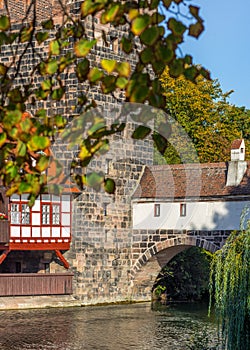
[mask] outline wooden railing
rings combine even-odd
[[[73,274],[71,273],[44,274],[26,273],[22,273],[18,274],[0,274],[0,296],[24,296],[47,295],[61,295],[72,294],[72,286]]]
[[[0,243],[5,243],[9,242],[10,223],[8,220],[0,220]]]

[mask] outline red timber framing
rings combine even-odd
[[[4,260],[11,251],[18,250],[24,251],[31,250],[54,250],[57,256],[61,261],[66,269],[69,269],[69,264],[63,256],[61,251],[70,250],[71,236],[71,227],[72,221],[71,217],[72,211],[72,197],[71,193],[65,193],[59,196],[51,194],[44,194],[39,196],[32,208],[28,206],[28,195],[14,195],[9,199],[8,210],[8,220],[2,221],[2,229],[0,233],[0,248],[3,252],[0,256],[0,265]]]

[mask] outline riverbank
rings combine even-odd
[[[26,296],[18,297],[0,297],[0,310],[9,310],[32,309],[55,308],[64,307],[73,307],[78,306],[78,307],[82,306],[81,301],[77,300],[72,296],[68,295],[63,296],[61,295],[51,296],[34,296],[24,297]]]

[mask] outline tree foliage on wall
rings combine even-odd
[[[164,91],[163,94],[166,100],[166,110],[185,130],[192,140],[197,152],[200,162],[209,162],[226,161],[230,159],[230,147],[233,140],[240,138],[244,138],[246,143],[246,152],[248,157],[250,153],[250,137],[249,133],[250,127],[249,111],[245,110],[244,107],[238,107],[230,104],[227,100],[230,93],[223,93],[218,80],[209,80],[200,75],[196,77],[195,82],[189,81],[182,75],[174,79],[169,73],[168,66],[163,73],[160,80]],[[168,163],[180,163],[180,156],[174,147],[169,145],[164,155]]]
[[[56,24],[53,18],[44,19],[42,23],[37,22],[37,7],[40,1],[30,0],[24,18],[20,18],[19,26],[12,22],[8,5],[8,1],[4,1],[5,11],[0,17],[0,46],[3,51],[7,46],[12,52],[10,62],[0,61],[0,123],[1,127],[0,142],[0,168],[2,182],[8,187],[8,194],[29,192],[31,204],[39,192],[48,191],[46,175],[40,175],[49,165],[49,157],[43,153],[50,145],[52,137],[66,128],[69,118],[84,112],[96,105],[96,101],[89,98],[88,90],[95,86],[100,89],[100,93],[113,95],[117,91],[123,91],[125,101],[143,103],[147,103],[155,107],[163,107],[164,101],[158,77],[163,71],[165,66],[169,66],[171,75],[177,77],[181,74],[193,81],[198,74],[208,77],[209,73],[204,68],[193,65],[191,56],[177,57],[176,53],[185,36],[198,37],[204,28],[198,7],[185,0],[118,1],[106,0],[91,1],[93,0],[75,1],[79,6],[72,11],[59,0],[58,3],[61,7],[61,22]],[[81,166],[86,166],[95,154],[108,151],[108,140],[111,135],[122,130],[124,126],[118,121],[108,128],[103,117],[97,116],[84,121],[82,127],[87,130],[87,136],[81,143],[78,157]],[[93,65],[90,58],[97,43],[95,34],[97,18],[103,27],[122,29],[124,34],[120,39],[120,59],[103,59]],[[46,108],[39,108],[39,102],[45,101],[54,104],[64,100],[67,82],[63,77],[73,72],[78,84],[82,84],[82,94],[78,96],[78,102],[66,116],[58,112],[53,115],[48,115]],[[28,104],[32,108],[33,117],[29,118],[22,118]],[[31,63],[24,76],[21,67],[27,63],[27,53]],[[82,185],[88,182],[85,176],[78,175],[77,181]],[[144,138],[143,129],[139,129],[135,138]],[[102,40],[107,43],[107,31],[102,30]],[[128,58],[130,54],[134,54],[135,64],[130,64]],[[67,131],[63,136],[65,142],[69,141]],[[37,161],[34,167],[34,153],[37,153]],[[96,179],[105,186],[106,182],[100,178]],[[90,29],[87,23],[91,23]]]

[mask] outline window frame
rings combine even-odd
[[[154,206],[154,217],[160,217],[161,215],[161,207],[160,203],[155,203]]]
[[[187,207],[186,203],[180,203],[180,217],[186,217],[187,215]]]

